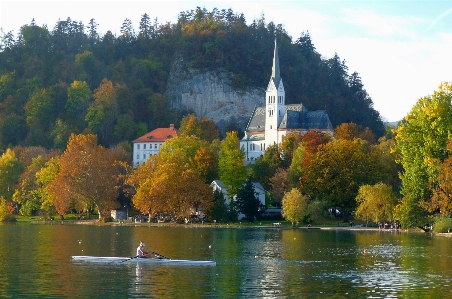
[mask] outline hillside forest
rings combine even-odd
[[[178,125],[184,115],[190,111],[168,109],[169,104],[165,94],[168,79],[173,62],[182,60],[186,68],[193,68],[202,71],[224,69],[230,74],[233,87],[239,90],[250,88],[265,88],[269,78],[275,37],[280,51],[280,62],[288,103],[302,103],[311,110],[322,110],[326,109],[334,126],[351,121],[363,127],[368,127],[379,137],[384,135],[383,123],[363,85],[358,73],[349,74],[346,64],[338,55],[327,59],[317,52],[308,32],[301,32],[298,38],[292,39],[280,24],[266,23],[264,16],[248,25],[243,14],[238,14],[229,9],[207,11],[198,7],[194,10],[181,12],[176,23],[159,23],[144,12],[136,27],[127,19],[123,22],[118,37],[109,31],[104,36],[99,36],[95,19],[86,24],[70,19],[58,20],[52,28],[38,25],[34,19],[16,32],[1,32],[0,59],[0,147],[3,151],[9,146],[42,146],[48,149],[64,149],[71,133],[90,132],[96,134],[101,145],[108,147],[132,140],[157,127],[166,127],[171,123]],[[244,128],[237,128],[241,135]]]
[[[357,73],[350,74],[338,55],[327,60],[317,53],[308,32],[304,32],[294,42],[280,25],[265,22],[264,17],[247,25],[244,16],[228,10],[197,10],[181,13],[176,24],[151,22],[150,17],[144,13],[137,33],[130,22],[125,19],[119,37],[109,32],[102,37],[98,36],[94,19],[86,26],[69,19],[57,22],[53,30],[32,23],[21,27],[19,34],[3,33],[0,60],[0,221],[11,220],[17,215],[38,215],[45,218],[58,214],[62,219],[69,213],[98,214],[100,219],[108,220],[111,209],[131,207],[138,213],[153,216],[160,212],[177,220],[189,217],[194,211],[203,210],[208,220],[235,221],[240,211],[251,221],[260,217],[261,207],[248,205],[253,199],[252,181],[258,181],[269,191],[265,206],[283,207],[285,218],[295,223],[313,223],[331,216],[327,210],[338,211],[344,220],[351,216],[369,223],[396,221],[404,227],[426,227],[427,223],[435,221],[435,228],[452,227],[449,216],[452,211],[451,189],[452,115],[451,107],[452,83],[444,82],[430,95],[422,97],[396,128],[384,128],[379,113],[375,111]],[[281,144],[268,147],[264,155],[252,165],[244,165],[244,152],[238,145],[240,131],[229,130],[222,136],[213,121],[198,117],[188,111],[170,111],[165,96],[166,82],[174,60],[182,58],[187,68],[203,70],[227,69],[236,89],[266,86],[275,35],[280,48],[281,68],[288,99],[299,101],[311,109],[326,109],[335,127],[333,136],[314,130],[302,135],[292,131]],[[176,123],[180,134],[164,144],[161,151],[136,168],[132,168],[130,141],[155,127],[167,127],[169,123]],[[212,192],[208,185],[218,178],[228,187],[230,202],[221,194]]]

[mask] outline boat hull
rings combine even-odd
[[[158,264],[162,264],[185,265],[213,266],[217,265],[215,261],[207,261],[185,260],[172,259],[160,258],[148,258],[126,257],[110,257],[88,256],[72,256],[71,261],[82,262],[110,263],[135,263]]]

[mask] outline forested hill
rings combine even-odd
[[[125,141],[129,142],[153,128],[179,122],[183,112],[169,111],[165,94],[170,69],[175,59],[182,60],[185,67],[206,71],[225,70],[230,73],[233,87],[239,90],[251,88],[266,88],[271,70],[274,41],[276,35],[279,49],[281,72],[286,91],[287,103],[303,103],[309,110],[326,109],[334,126],[347,122],[353,122],[364,127],[370,127],[378,137],[384,134],[383,123],[357,73],[350,74],[346,64],[337,55],[326,60],[316,50],[308,32],[302,32],[299,38],[291,38],[280,25],[265,22],[264,17],[247,25],[243,14],[238,14],[229,9],[208,11],[198,8],[193,11],[182,12],[175,24],[154,22],[149,15],[144,13],[136,29],[128,18],[122,24],[120,35],[116,36],[109,31],[103,36],[99,36],[94,18],[87,25],[70,19],[57,22],[52,29],[37,25],[34,20],[28,25],[22,26],[18,32],[1,32],[0,67],[0,149],[19,144],[28,146],[41,145],[50,148],[64,148],[70,134],[91,131],[98,135],[100,143],[109,146]]]

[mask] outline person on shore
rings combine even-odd
[[[137,248],[137,252],[136,256],[140,258],[148,258],[149,256],[149,252],[146,252],[144,249],[145,245],[146,244],[140,241],[140,245]]]

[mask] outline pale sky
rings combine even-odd
[[[86,26],[92,17],[99,24],[98,31],[103,35],[108,29],[119,35],[121,25],[126,18],[130,19],[137,32],[140,18],[145,12],[153,19],[157,18],[160,23],[176,21],[180,11],[193,10],[198,6],[207,10],[232,8],[235,13],[243,13],[248,23],[264,14],[267,22],[272,21],[276,24],[282,24],[294,41],[300,36],[302,31],[309,31],[312,41],[318,52],[325,58],[330,58],[336,53],[345,61],[350,73],[359,72],[365,88],[373,100],[374,108],[379,111],[386,121],[398,121],[407,115],[419,98],[433,93],[442,81],[452,81],[452,0],[412,1],[390,0],[384,1],[364,0],[358,1],[336,0],[317,1],[311,0],[260,0],[199,1],[183,0],[138,0],[134,1],[78,0],[41,1],[35,0],[0,0],[0,26],[5,33],[12,30],[16,37],[21,26],[30,23],[33,17],[38,25],[46,24],[51,31],[58,20],[65,20],[69,17],[74,21],[82,21]]]

